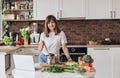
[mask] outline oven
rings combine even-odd
[[[78,62],[78,57],[81,56],[81,57],[87,54],[87,47],[68,47],[69,53],[73,61]],[[68,61],[61,47],[59,55],[59,62],[64,62]]]

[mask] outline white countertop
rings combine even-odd
[[[89,75],[85,76],[79,75],[81,74],[73,73],[64,72],[62,73],[49,73],[47,72],[35,71],[36,72],[32,71],[19,70],[15,70],[15,68],[12,73],[14,77],[15,78],[93,78],[93,77],[95,73],[89,73]]]

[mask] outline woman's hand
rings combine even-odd
[[[75,62],[70,58],[67,60],[70,62]]]

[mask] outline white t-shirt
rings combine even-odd
[[[49,37],[46,37],[45,33],[43,33],[45,32],[41,33],[40,42],[41,40],[45,42],[46,47],[45,49],[45,45],[43,48],[42,53],[45,53],[43,54],[48,55],[48,53],[49,52],[50,53],[54,53],[52,54],[58,55],[61,43],[62,44],[67,43],[67,41],[65,33],[62,31],[57,35],[55,35],[55,32],[51,32],[49,33]],[[47,50],[48,50],[48,52],[47,53]],[[48,49],[46,50],[46,48]]]

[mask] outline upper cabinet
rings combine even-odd
[[[82,17],[84,18],[85,16],[85,0],[60,0],[60,4],[59,13],[59,18],[73,18],[77,19],[78,17],[78,19]]]
[[[77,19],[75,18],[79,19],[79,17],[82,18],[80,17],[85,17],[85,0],[34,0],[34,19],[41,20],[45,20],[46,16],[50,15],[50,14],[54,15],[57,19],[62,18],[72,18],[70,17]]]
[[[120,8],[119,10],[120,6],[119,3],[120,5],[120,0],[87,0],[86,3],[86,18],[89,19],[116,19],[120,18]]]
[[[120,0],[113,0],[113,4],[112,17],[114,19],[120,19]]]
[[[86,3],[86,18],[89,19],[109,19],[111,16],[111,9],[112,11],[110,0],[87,0]]]
[[[39,20],[45,20],[46,16],[51,15],[55,15],[53,16],[58,17],[58,0],[34,0],[34,19]]]

